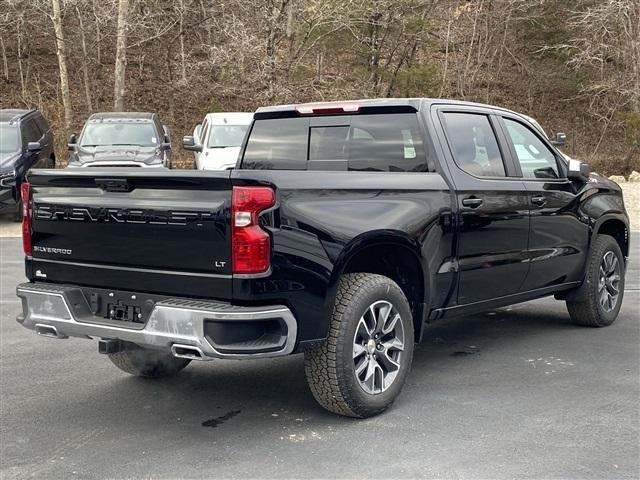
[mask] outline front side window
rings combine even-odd
[[[0,126],[0,153],[12,153],[16,152],[20,150],[20,141],[19,132],[17,128],[12,126]]]
[[[149,122],[113,122],[88,123],[85,128],[79,143],[82,147],[105,146],[142,146],[144,147],[157,146],[160,141],[153,123]]]
[[[248,127],[248,125],[212,125],[210,129],[207,146],[211,148],[239,147],[241,146]]]
[[[552,178],[559,178],[557,161],[553,153],[529,128],[518,122],[503,117],[507,129],[508,135],[513,145],[516,154],[516,158],[520,165],[523,177],[547,179]]]
[[[494,131],[487,115],[471,113],[448,112],[443,114],[448,138],[456,164],[464,171],[474,176],[487,177],[504,177],[506,174],[503,160]]]
[[[25,145],[29,142],[35,142],[39,141],[42,135],[39,129],[34,120],[29,120],[24,122],[22,126],[23,132],[23,137]]]
[[[204,144],[205,135],[207,131],[208,125],[208,121],[205,120],[201,126],[199,131],[197,140],[198,140],[200,144]]]

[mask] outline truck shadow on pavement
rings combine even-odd
[[[328,433],[332,426],[349,425],[354,420],[333,415],[321,409],[315,402],[306,384],[302,354],[288,357],[261,360],[194,362],[176,377],[162,380],[141,379],[110,371],[114,379],[105,378],[88,398],[79,399],[76,412],[85,410],[88,416],[102,411],[101,423],[113,428],[152,432],[159,427],[170,430],[186,428],[210,432],[214,426],[218,432],[249,431],[272,434],[291,441]],[[460,362],[474,362],[488,368],[496,359],[488,358],[488,354],[499,355],[499,362],[522,361],[519,349],[523,344],[530,349],[539,343],[543,347],[547,337],[555,336],[562,331],[585,331],[570,324],[564,306],[557,302],[547,304],[523,304],[483,314],[447,320],[428,327],[423,343],[416,345],[413,368],[403,394],[387,415],[364,421],[377,422],[388,415],[403,415],[402,410],[410,402],[429,402],[425,396],[438,389],[438,382],[432,385],[433,375],[467,367]],[[135,404],[135,414],[122,413]],[[426,390],[418,395],[411,391],[416,388]],[[495,370],[496,378],[501,376],[500,370]]]

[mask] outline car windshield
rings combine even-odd
[[[17,152],[20,148],[19,135],[18,128],[11,126],[0,126],[0,153],[10,153]]]
[[[84,147],[97,146],[126,145],[145,146],[155,146],[159,144],[159,140],[155,129],[153,123],[149,122],[117,122],[108,123],[89,123],[85,128],[79,145]]]
[[[246,132],[248,128],[248,125],[218,125],[220,126],[213,125],[210,129],[207,147],[212,148],[237,147],[241,146]]]

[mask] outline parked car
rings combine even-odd
[[[398,395],[410,370],[415,342],[422,340],[427,323],[551,295],[566,302],[573,323],[598,328],[614,323],[622,303],[629,244],[629,222],[619,185],[604,178],[590,176],[587,164],[567,162],[543,134],[523,116],[506,109],[473,103],[424,99],[387,99],[258,108],[236,170],[215,172],[124,170],[114,175],[100,170],[32,171],[22,190],[29,203],[23,227],[28,282],[16,287],[24,309],[17,321],[47,337],[99,337],[99,351],[125,372],[150,378],[175,374],[193,360],[264,358],[303,352],[307,379],[315,399],[327,410],[352,417],[368,417],[386,410]]]
[[[140,112],[108,112],[93,114],[88,118],[78,139],[75,134],[70,135],[68,145],[70,152],[69,166],[76,167],[162,167],[171,168],[171,146],[168,128],[161,123],[157,114]]]
[[[1,109],[0,114],[0,212],[12,214],[17,221],[22,219],[20,192],[20,186],[27,171],[33,167],[40,167],[55,168],[55,156],[53,146],[53,132],[40,111],[36,110],[12,109]]]
[[[196,170],[226,170],[235,168],[240,150],[248,128],[253,118],[253,113],[233,112],[223,112],[221,113],[208,113],[202,123],[196,126],[192,136],[184,137],[183,142],[183,147],[194,152]]]

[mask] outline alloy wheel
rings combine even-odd
[[[621,275],[620,263],[616,255],[611,251],[607,251],[603,257],[600,266],[598,288],[599,302],[604,311],[609,312],[613,310],[617,304],[619,296],[619,286]]]
[[[389,301],[377,301],[369,306],[359,320],[354,336],[353,347],[353,356],[356,379],[363,390],[370,394],[378,394],[383,392],[391,386],[399,373],[404,349],[404,329],[401,316],[397,309]]]

